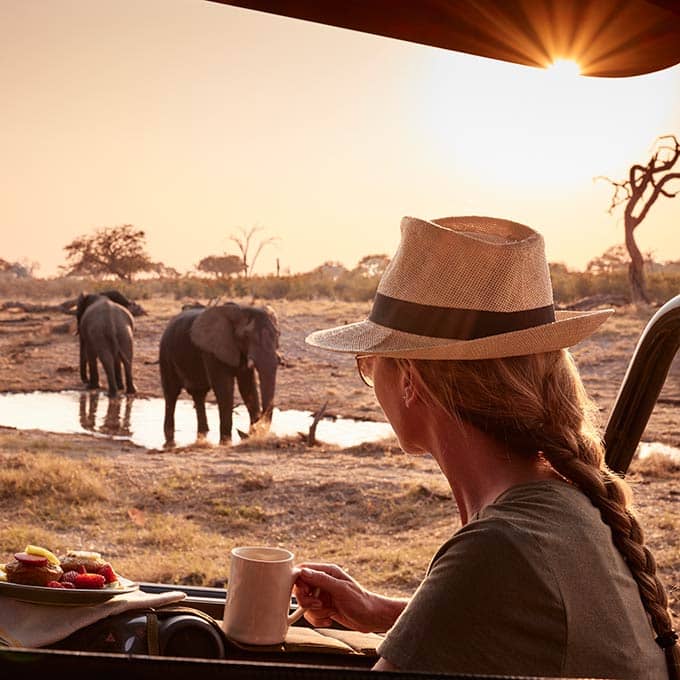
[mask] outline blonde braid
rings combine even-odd
[[[543,456],[558,473],[582,491],[599,511],[603,521],[610,527],[614,544],[626,562],[637,585],[641,599],[660,646],[664,648],[670,680],[680,680],[680,651],[669,611],[667,594],[656,573],[656,560],[645,545],[642,529],[630,507],[632,495],[628,484],[609,470],[604,463],[604,450],[595,425],[596,407],[588,398],[570,354],[563,350],[538,355],[479,361],[448,361],[396,360],[402,367],[413,372],[419,382],[425,398],[447,412],[468,421],[506,444],[518,453]]]
[[[591,453],[594,442],[583,436],[576,450],[560,445],[558,437],[553,437],[542,449],[543,454],[557,472],[581,489],[600,512],[602,519],[611,529],[613,542],[625,560],[637,584],[641,600],[660,643],[673,641],[673,626],[668,607],[668,597],[664,587],[656,574],[657,567],[655,558],[644,544],[643,532],[637,519],[627,504],[629,495],[626,483],[605,467],[597,467],[582,460]],[[676,643],[664,647],[670,680],[678,680],[680,676],[680,651]]]

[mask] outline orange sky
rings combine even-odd
[[[271,271],[278,256],[283,270],[306,271],[329,259],[351,266],[367,253],[392,253],[398,241],[399,219],[406,214],[427,218],[467,214],[488,214],[522,221],[545,233],[549,258],[579,268],[610,245],[622,241],[621,218],[608,216],[609,186],[591,181],[596,174],[622,178],[631,163],[645,161],[657,135],[680,132],[680,67],[640,78],[611,80],[576,78],[196,0],[58,0],[1,0],[0,5],[0,228],[3,234],[0,258],[37,260],[42,275],[52,275],[63,262],[63,245],[97,227],[129,223],[146,230],[151,257],[185,272],[204,256],[234,250],[227,237],[239,227],[261,226],[280,241],[264,251],[255,272]],[[680,200],[659,200],[638,233],[641,248],[653,250],[658,260],[680,259]]]

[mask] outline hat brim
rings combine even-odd
[[[367,320],[311,333],[305,340],[309,345],[333,351],[356,354],[377,355],[396,358],[447,360],[487,359],[526,355],[552,351],[572,346],[591,335],[615,310],[609,309],[588,312],[568,311],[555,311],[555,322],[526,329],[469,340],[455,340],[422,336],[395,330]]]

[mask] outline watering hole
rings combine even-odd
[[[93,391],[35,392],[26,393],[0,393],[0,425],[20,429],[36,429],[57,433],[78,433],[122,439],[147,448],[161,448],[164,441],[163,431],[164,401],[159,398],[122,397],[110,400],[106,395]],[[322,418],[317,425],[316,437],[318,441],[343,447],[351,447],[367,442],[375,442],[394,435],[389,423],[338,418]],[[307,434],[313,421],[313,415],[310,411],[274,409],[270,432],[279,437],[296,436],[298,432]],[[175,439],[178,446],[190,445],[196,441],[196,420],[193,404],[190,400],[182,399],[177,402],[175,417]],[[667,457],[680,463],[680,449],[657,442],[641,442],[638,454],[642,459],[656,452]],[[206,439],[213,444],[219,443],[219,416],[216,404],[206,403],[206,412],[210,429]],[[232,439],[235,444],[240,440],[237,430],[247,432],[249,427],[248,412],[243,404],[234,409]]]
[[[122,396],[114,400],[94,391],[36,392],[26,393],[0,393],[0,425],[20,429],[36,429],[57,433],[80,433],[124,439],[147,448],[161,448],[164,442],[163,430],[164,400],[159,398],[145,398]],[[394,434],[391,426],[386,423],[338,418],[322,418],[317,425],[316,439],[321,442],[346,447],[381,440]],[[313,421],[313,413],[308,411],[274,409],[270,432],[279,437],[296,436],[298,432],[307,434]],[[177,446],[185,446],[196,442],[196,418],[192,400],[180,399],[177,403],[175,414],[175,438]],[[219,441],[219,416],[216,404],[206,403],[206,412],[210,429],[206,440],[216,445]],[[240,440],[237,430],[248,432],[249,418],[245,405],[240,405],[234,410],[232,438],[234,443]]]

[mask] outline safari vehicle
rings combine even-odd
[[[468,53],[543,68],[559,57],[577,60],[584,76],[625,77],[653,72],[680,63],[680,6],[673,0],[413,0],[407,3],[390,0],[263,0],[244,1],[208,0]],[[0,678],[74,677],[199,678],[364,678],[374,660],[370,655],[333,656],[310,653],[272,654],[239,651],[224,644],[199,617],[194,617],[190,626],[177,628],[181,633],[172,645],[168,644],[169,629],[159,625],[161,639],[145,641],[147,654],[136,652],[134,635],[118,629],[130,644],[114,653],[95,652],[84,640],[81,651],[46,649],[1,649],[0,654]],[[606,426],[605,441],[609,466],[622,474],[627,470],[680,343],[680,294],[657,311],[640,338]],[[224,607],[225,590],[211,588],[185,588],[188,598],[182,603],[219,620]],[[178,587],[143,582],[142,590],[157,592]],[[194,654],[204,654],[205,658],[184,658],[181,654],[193,645]],[[419,678],[422,674],[396,673],[399,678]],[[161,651],[161,655],[151,655],[148,651]]]

